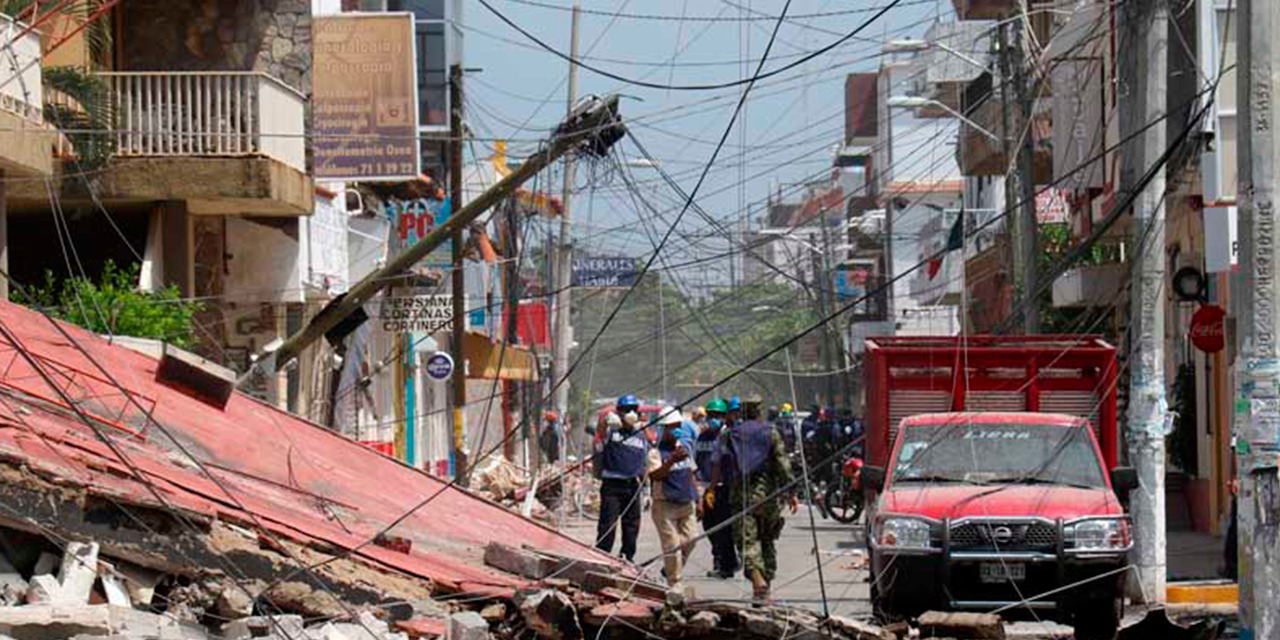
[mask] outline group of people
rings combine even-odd
[[[709,575],[728,580],[740,570],[751,581],[755,598],[766,599],[777,569],[776,543],[783,529],[782,505],[789,502],[792,513],[797,509],[792,470],[782,430],[763,418],[760,397],[715,399],[686,417],[675,407],[663,407],[653,425],[642,423],[637,397],[627,394],[618,399],[614,411],[606,415],[605,434],[598,441],[594,468],[601,481],[597,547],[611,554],[617,533],[621,536],[621,556],[634,563],[646,482],[651,483],[651,513],[663,550],[663,575],[672,589],[683,590],[683,571],[699,537],[696,523],[701,520],[703,533],[710,541],[713,565]],[[652,427],[657,428],[656,442],[651,444],[647,431]]]

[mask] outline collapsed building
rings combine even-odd
[[[774,609],[752,610],[735,604],[683,602],[624,563],[481,497],[238,392],[227,372],[159,342],[102,337],[5,301],[0,304],[0,633],[19,640],[68,637],[188,638],[277,638],[522,637],[737,637],[745,633],[773,637],[807,631],[829,637],[882,637],[880,631],[857,622]]]

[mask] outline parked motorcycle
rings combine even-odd
[[[846,524],[856,522],[862,515],[864,509],[863,494],[861,486],[861,474],[863,463],[862,458],[850,457],[844,463],[838,476],[828,483],[823,494],[822,505],[824,514],[839,522]]]

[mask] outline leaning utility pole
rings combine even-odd
[[[1131,335],[1128,445],[1131,459],[1139,474],[1140,488],[1134,492],[1131,509],[1134,525],[1134,549],[1132,561],[1136,567],[1136,581],[1130,580],[1130,597],[1151,604],[1164,602],[1167,573],[1165,501],[1165,418],[1167,413],[1164,348],[1165,339],[1164,286],[1166,281],[1165,228],[1165,172],[1160,167],[1134,203],[1135,235],[1140,250],[1131,280]],[[1136,117],[1128,120],[1131,128],[1163,120],[1167,104],[1168,48],[1168,10],[1164,0],[1134,0],[1127,4],[1128,18],[1137,36],[1132,48],[1138,57],[1130,67],[1125,97],[1134,100]],[[1161,124],[1148,127],[1137,142],[1142,154],[1129,154],[1132,176],[1146,171],[1160,162],[1167,145],[1167,128]]]
[[[555,287],[555,317],[554,356],[550,383],[555,386],[554,404],[562,425],[567,423],[570,385],[567,378],[572,340],[572,332],[570,320],[572,301],[572,261],[573,257],[571,215],[571,200],[575,177],[575,159],[572,154],[565,157],[562,196],[562,206],[559,244],[556,252]],[[571,28],[570,59],[568,73],[567,113],[572,113],[577,99],[577,66],[580,13],[579,1],[575,0],[572,11]],[[541,454],[534,457],[541,463]]]
[[[1025,11],[1027,5],[1019,3],[1023,12],[1021,23],[1014,26],[1015,35],[1013,52],[1014,90],[1020,110],[1020,119],[1017,131],[1021,138],[1021,144],[1014,149],[1018,155],[1016,164],[1017,186],[1016,194],[1020,203],[1021,212],[1016,216],[1021,224],[1019,245],[1014,247],[1014,251],[1020,251],[1023,270],[1023,283],[1026,299],[1024,317],[1024,334],[1031,335],[1040,332],[1040,310],[1037,292],[1039,288],[1038,222],[1035,201],[1034,164],[1035,143],[1034,118],[1035,97],[1031,94],[1026,71],[1025,41],[1026,37],[1024,31],[1030,29],[1030,21]]]
[[[457,210],[444,224],[351,287],[348,292],[332,301],[301,330],[284,341],[278,348],[259,355],[250,370],[239,379],[238,386],[271,375],[297,357],[301,351],[323,336],[335,343],[342,339],[366,320],[362,306],[432,251],[496,204],[507,198],[522,184],[567,153],[585,153],[597,156],[607,155],[610,147],[625,135],[626,130],[618,114],[618,97],[614,95],[587,103],[574,111],[537,153],[532,154],[513,172]]]
[[[1280,275],[1276,259],[1276,174],[1278,170],[1275,126],[1280,116],[1274,93],[1280,82],[1280,7],[1274,0],[1239,0],[1238,45],[1237,98],[1242,136],[1238,147],[1240,232],[1243,288],[1239,295],[1232,295],[1241,332],[1236,379],[1237,384],[1235,433],[1239,490],[1238,497],[1239,609],[1242,637],[1270,640],[1280,640],[1280,536],[1276,533],[1280,514],[1280,482],[1277,475],[1280,416],[1280,319],[1276,304],[1280,294]]]
[[[467,376],[464,344],[466,323],[464,237],[461,225],[454,232],[452,242],[452,329],[451,352],[455,364],[452,378],[453,400],[453,429],[452,440],[454,478],[467,479],[468,462],[466,450],[465,409],[467,402]],[[463,70],[461,64],[454,64],[450,71],[450,104],[451,118],[450,167],[451,207],[461,207],[463,198],[463,140],[465,133],[463,114]]]

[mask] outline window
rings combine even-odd
[[[419,126],[448,126],[449,73],[446,49],[445,22],[420,22],[416,24],[417,55],[416,68],[419,93]]]
[[[1059,484],[1098,488],[1106,487],[1105,477],[1085,428],[1038,425],[989,425],[956,423],[951,424],[910,427],[905,435],[902,447],[894,466],[893,478],[895,483],[932,482],[951,482],[975,484]]]
[[[388,11],[412,12],[417,20],[445,20],[445,0],[388,0]]]

